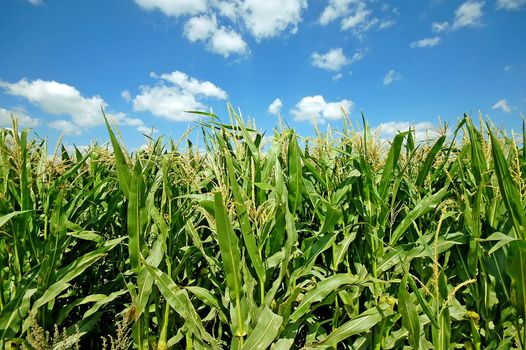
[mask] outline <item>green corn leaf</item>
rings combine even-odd
[[[266,350],[278,335],[280,327],[282,323],[282,317],[273,313],[269,308],[265,306],[262,311],[255,327],[247,339],[242,348],[242,350]]]
[[[490,130],[491,143],[496,175],[498,181],[499,187],[503,201],[512,221],[517,238],[524,240],[525,239],[526,221],[526,217],[520,193],[512,177],[508,166],[508,162],[505,157],[500,143],[494,135],[492,131]]]
[[[423,186],[425,179],[429,173],[435,160],[436,156],[442,148],[444,143],[446,139],[446,135],[443,135],[437,139],[433,145],[431,149],[427,155],[425,160],[421,167],[416,180],[415,185],[418,186]]]
[[[508,244],[507,272],[511,279],[511,300],[514,307],[519,314],[524,319],[526,319],[526,241],[523,240],[519,241],[514,241]]]
[[[117,171],[117,176],[119,183],[120,188],[126,197],[128,197],[131,185],[131,179],[132,175],[127,163],[126,159],[122,150],[103,110],[102,111],[103,115],[110,138],[114,153]]]
[[[302,170],[301,155],[301,151],[297,142],[297,138],[293,132],[289,138],[288,152],[287,154],[288,174],[289,208],[291,213],[294,214],[301,201],[303,179]]]
[[[386,160],[379,185],[379,189],[378,191],[380,195],[383,200],[387,200],[389,184],[390,184],[393,178],[393,174],[395,169],[397,165],[400,154],[403,141],[406,136],[407,136],[408,132],[402,132],[395,136]]]
[[[413,224],[416,219],[430,211],[434,209],[442,200],[448,193],[448,188],[444,187],[436,193],[428,196],[422,199],[407,215],[396,228],[391,236],[390,243],[393,246],[395,246],[397,242],[409,227]]]
[[[128,233],[128,243],[130,263],[134,272],[139,274],[140,270],[140,263],[142,240],[143,242],[142,232],[141,211],[142,205],[141,201],[143,188],[143,183],[141,166],[139,160],[137,160],[134,169],[128,194],[128,215],[127,219]]]
[[[166,301],[186,322],[187,327],[197,336],[210,343],[214,343],[215,341],[211,335],[206,332],[200,318],[195,309],[186,291],[186,290],[179,288],[171,278],[159,269],[144,263],[144,266],[154,279],[156,284]]]
[[[354,275],[350,274],[336,274],[325,279],[317,283],[317,284],[313,289],[306,293],[299,305],[290,316],[290,321],[294,323],[311,310],[311,304],[321,301],[329,294],[335,291],[339,288],[344,285],[362,284],[366,282],[366,280],[361,279]]]
[[[414,349],[420,349],[420,343],[421,327],[418,315],[415,307],[411,299],[409,294],[406,289],[407,279],[407,273],[402,279],[399,287],[398,298],[398,309],[401,313],[403,326],[408,330],[409,334],[409,342],[410,346]]]
[[[226,275],[226,280],[230,293],[231,300],[240,300],[242,288],[241,277],[241,261],[238,243],[238,239],[234,232],[230,220],[223,203],[223,198],[220,192],[215,192],[214,197],[215,210],[216,216],[217,234],[224,271]]]
[[[362,313],[351,320],[346,322],[336,329],[320,342],[316,344],[318,348],[336,347],[338,343],[339,343],[350,337],[350,336],[370,331],[373,327],[387,317],[392,315],[393,311],[390,305],[384,303],[370,309]]]

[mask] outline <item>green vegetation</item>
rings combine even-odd
[[[51,160],[45,141],[28,138],[27,130],[4,129],[0,130],[0,348],[82,348],[151,349],[183,348],[194,349],[371,349],[432,348],[505,349],[526,347],[526,227],[525,206],[526,184],[526,148],[488,123],[476,128],[467,116],[450,133],[422,143],[415,142],[412,130],[404,131],[387,143],[376,139],[365,123],[363,132],[354,132],[345,115],[343,134],[319,133],[316,138],[302,139],[291,129],[276,129],[268,148],[261,143],[268,138],[243,121],[230,108],[231,124],[222,124],[211,114],[200,125],[204,150],[199,151],[185,138],[183,147],[175,141],[151,140],[147,148],[129,155],[108,123],[108,130],[114,152],[96,144],[83,152],[60,147]],[[58,335],[51,341],[44,331],[54,333]]]

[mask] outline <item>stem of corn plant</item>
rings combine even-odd
[[[168,349],[167,344],[167,338],[169,321],[170,311],[170,307],[167,301],[164,306],[164,313],[163,322],[159,339],[158,348],[158,350],[164,350]],[[170,260],[166,258],[167,275],[171,277],[171,264]]]

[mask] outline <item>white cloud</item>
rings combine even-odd
[[[483,14],[482,8],[484,3],[483,1],[467,1],[461,5],[455,12],[455,19],[453,25],[453,29],[469,26],[476,26],[481,25],[481,22]]]
[[[339,120],[342,116],[341,108],[343,108],[349,114],[353,105],[353,101],[344,99],[337,102],[326,102],[323,96],[319,95],[315,96],[311,96],[303,97],[295,106],[291,111],[291,113],[294,117],[295,120],[299,121],[310,120],[314,122],[318,121],[323,123],[327,120]]]
[[[382,123],[376,128],[381,138],[385,139],[390,140],[399,133],[407,131],[411,128],[414,132],[414,136],[416,141],[423,141],[431,138],[435,138],[440,135],[439,130],[430,122],[425,122],[413,123],[402,121],[389,121],[391,122]]]
[[[350,61],[345,55],[342,48],[335,48],[330,50],[324,54],[319,54],[318,52],[314,52],[311,56],[311,62],[313,66],[323,69],[333,71],[338,71],[344,66],[350,63]]]
[[[225,91],[221,89],[212,83],[208,81],[200,81],[195,78],[191,77],[184,73],[179,71],[175,71],[170,73],[165,73],[158,76],[154,73],[151,73],[151,77],[164,80],[170,82],[176,86],[180,87],[182,90],[187,92],[193,95],[201,95],[206,97],[210,97],[220,99],[226,99],[227,95]]]
[[[388,19],[379,22],[378,27],[380,30],[387,29],[393,26],[396,22],[396,21],[392,19]]]
[[[511,71],[513,70],[513,66],[509,65],[507,65],[503,67],[503,70],[507,72]]]
[[[432,30],[435,32],[441,32],[447,30],[449,27],[449,22],[445,21],[447,22],[436,22],[432,23]]]
[[[30,81],[23,79],[16,83],[11,83],[0,80],[0,88],[3,88],[8,94],[25,98],[42,109],[46,112],[53,115],[67,115],[71,116],[74,123],[80,126],[90,127],[98,125],[103,123],[101,108],[107,106],[104,100],[98,95],[88,98],[82,96],[78,90],[72,86],[54,81],[49,81],[39,80]]]
[[[384,77],[383,82],[384,85],[388,85],[394,82],[395,81],[399,80],[402,78],[401,74],[391,69],[387,73]]]
[[[230,29],[226,29],[222,27],[216,31],[214,33],[209,43],[208,47],[211,52],[217,53],[223,55],[225,58],[232,54],[245,54],[248,50],[248,46],[240,34]]]
[[[143,134],[149,135],[153,134],[158,133],[158,131],[157,129],[144,126],[142,126],[137,128],[138,131]]]
[[[60,131],[61,133],[69,135],[79,135],[82,133],[80,128],[77,125],[70,121],[66,120],[56,120],[49,123],[48,122],[48,126],[52,128]]]
[[[170,16],[193,15],[207,11],[207,0],[139,0],[135,0],[136,3],[141,7],[147,10],[158,10],[162,11],[165,15]]]
[[[341,29],[344,30],[352,28],[355,28],[361,24],[365,23],[368,17],[371,13],[371,11],[367,9],[365,2],[360,2],[357,7],[351,10],[349,15],[344,18],[341,23]]]
[[[186,15],[193,16],[185,24],[183,34],[190,42],[204,41],[208,50],[222,55],[226,58],[233,54],[244,54],[250,51],[248,45],[240,33],[241,27],[232,28],[224,25],[223,21],[228,18],[232,24],[243,26],[257,41],[278,36],[287,30],[293,33],[297,32],[299,24],[302,20],[302,13],[307,7],[307,0],[289,0],[285,1],[277,0],[135,0],[143,9],[150,10],[156,9],[162,11],[165,15],[178,17]]]
[[[342,73],[338,73],[332,77],[333,82],[334,81],[338,81],[343,77]]]
[[[497,0],[497,4],[496,5],[497,9],[502,9],[510,11],[514,11],[519,10],[525,6],[526,4],[526,0]]]
[[[382,20],[373,16],[373,11],[368,8],[366,2],[362,0],[330,0],[329,4],[328,4],[320,16],[319,21],[320,25],[326,25],[338,19],[341,19],[340,26],[341,30],[351,30],[355,35],[359,37],[372,28],[376,28],[380,30],[389,28],[395,24],[395,20],[391,18],[382,19]]]
[[[233,21],[237,19],[239,11],[239,7],[240,3],[236,0],[231,1],[219,0],[211,0],[211,5],[219,11],[219,15],[226,17]]]
[[[0,88],[4,89],[8,94],[23,97],[47,113],[58,116],[70,116],[71,120],[62,119],[51,122],[48,126],[62,131],[68,134],[79,135],[87,128],[98,126],[104,123],[101,107],[106,109],[107,105],[103,98],[97,95],[90,97],[85,97],[74,87],[67,84],[51,81],[37,80],[31,81],[23,79],[18,82],[12,83],[0,81]],[[135,118],[130,118],[124,113],[119,112],[117,113],[107,113],[107,115],[113,116],[118,123],[129,126],[139,126],[143,125],[142,120]],[[127,94],[123,92],[123,97]]]
[[[218,27],[216,16],[200,16],[198,17],[193,17],[186,22],[184,30],[184,35],[190,42],[202,41],[206,41],[208,50],[214,53],[221,54],[226,58],[232,54],[243,54],[248,52],[248,46],[240,34],[231,29],[228,29],[224,27]]]
[[[441,42],[441,38],[436,36],[434,37],[421,39],[411,43],[410,46],[412,48],[421,48],[432,47],[437,45]]]
[[[268,112],[273,115],[278,115],[283,105],[281,99],[277,98],[268,106]]]
[[[42,4],[44,3],[40,0],[26,0],[30,3],[35,6],[37,6]]]
[[[40,120],[36,118],[33,118],[27,115],[25,111],[21,109],[10,110],[0,107],[0,126],[11,126],[11,116],[18,119],[19,124],[21,127],[25,127],[32,128],[37,126],[40,124]]]
[[[184,35],[190,42],[202,41],[206,40],[211,37],[213,33],[217,30],[217,21],[215,16],[210,16],[202,15],[204,16],[193,17],[188,20],[184,27]]]
[[[279,0],[244,0],[241,6],[243,19],[246,26],[252,34],[258,41],[262,39],[274,37],[278,35],[290,27],[294,34],[297,30],[297,26],[302,20],[301,15],[303,10],[307,8],[307,0],[289,0],[285,1]]]
[[[451,24],[448,22],[436,22],[432,24],[432,28],[434,32],[439,32],[447,30],[456,30],[465,27],[474,27],[482,25],[483,9],[484,1],[476,1],[470,0],[463,3],[456,9],[455,13],[455,17],[453,23]]]
[[[131,91],[125,90],[121,92],[121,96],[126,102],[130,102],[131,100],[131,96],[130,92]]]
[[[201,100],[205,98],[227,99],[227,93],[209,81],[200,81],[181,72],[176,71],[171,73],[158,75],[152,73],[151,76],[159,80],[156,86],[142,86],[140,94],[133,99],[133,109],[136,111],[147,111],[156,116],[162,117],[174,121],[193,121],[197,116],[184,112],[190,110],[203,110],[207,109],[206,105]]]
[[[504,112],[507,113],[511,112],[511,108],[508,104],[507,100],[505,99],[499,99],[492,107],[492,109],[500,109]]]
[[[126,113],[120,112],[116,112],[118,113],[106,113],[106,116],[111,120],[115,122],[120,125],[130,126],[135,127],[140,127],[144,126],[144,124],[142,120],[137,118],[129,117],[128,117]]]

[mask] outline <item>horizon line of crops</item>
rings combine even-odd
[[[79,342],[82,348],[100,348],[104,337],[129,330],[132,346],[139,349],[185,348],[190,349],[378,349],[419,348],[524,349],[526,342],[526,250],[525,235],[526,157],[524,129],[521,145],[488,122],[476,127],[467,115],[459,121],[452,133],[444,133],[426,142],[416,142],[414,129],[400,132],[388,143],[376,139],[364,119],[363,132],[355,132],[345,114],[341,133],[316,131],[316,137],[300,139],[292,128],[275,128],[270,146],[263,146],[264,135],[229,108],[230,124],[222,124],[217,116],[207,112],[199,125],[205,153],[188,141],[184,150],[173,140],[151,139],[147,148],[129,154],[106,119],[112,149],[93,145],[85,151],[58,146],[60,161],[49,160],[46,141],[29,138],[28,130],[19,131],[15,121],[11,129],[0,129],[0,348],[36,347],[28,340],[35,327],[50,331],[56,326],[65,329],[65,335],[50,348],[68,348]]]

